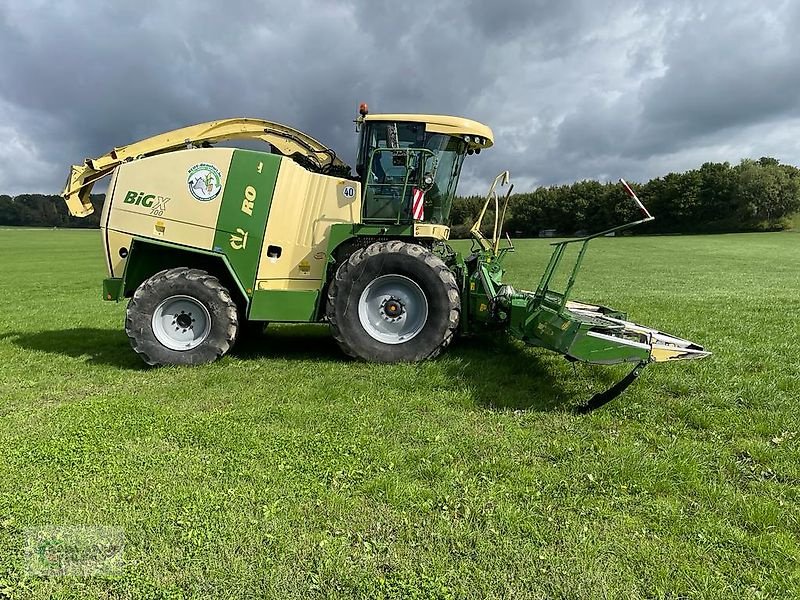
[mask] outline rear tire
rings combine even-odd
[[[375,243],[366,248],[355,251],[338,269],[328,291],[326,312],[333,336],[344,352],[351,356],[378,362],[411,362],[436,357],[450,344],[458,327],[460,312],[460,295],[453,273],[440,258],[421,246],[399,241]]]
[[[195,365],[213,362],[227,353],[236,339],[239,327],[237,306],[230,294],[217,278],[202,270],[182,267],[161,271],[142,283],[135,292],[127,307],[125,328],[133,349],[148,365]]]

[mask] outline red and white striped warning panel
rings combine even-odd
[[[424,219],[424,201],[425,191],[418,188],[412,188],[412,216],[414,220],[420,221]]]

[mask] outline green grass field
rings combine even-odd
[[[416,598],[796,598],[800,593],[800,325],[800,237],[797,233],[606,239],[593,243],[575,296],[628,310],[632,319],[703,344],[715,354],[707,360],[650,366],[622,398],[587,416],[573,409],[623,375],[624,369],[572,366],[558,356],[501,339],[461,340],[440,359],[417,365],[374,365],[344,359],[323,326],[273,326],[259,345],[242,348],[215,365],[193,368],[146,369],[130,348],[122,327],[124,305],[101,302],[98,290],[105,270],[97,231],[2,230],[0,242],[0,598],[307,598],[311,597]],[[40,576],[32,569],[25,550],[28,527],[77,525],[117,527],[124,532],[123,562],[103,576]],[[509,280],[522,288],[534,285],[549,253],[546,241],[521,241],[509,262]]]

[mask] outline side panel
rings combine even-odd
[[[437,224],[415,223],[414,226],[414,236],[418,238],[429,238],[441,240],[449,240],[450,230],[448,226]]]
[[[117,179],[118,169],[115,169],[112,173],[106,193],[106,200],[103,205],[100,218],[100,227],[106,261],[108,276],[112,278],[121,276],[122,271],[124,268],[124,258],[119,256],[119,248],[112,248],[112,244],[109,238],[108,223]],[[114,252],[118,253],[114,257]]]
[[[119,168],[117,168],[112,173],[106,193],[106,199],[112,199],[113,197],[116,185]],[[104,229],[107,225],[110,209],[112,202],[104,202],[101,213],[100,220],[100,227]]]
[[[331,225],[339,223],[356,223],[360,220],[361,202],[360,184],[355,181],[311,173],[290,160],[284,160],[278,176],[257,273],[257,290],[316,290],[320,288],[327,261],[328,239]],[[280,257],[268,256],[269,245],[279,249]]]
[[[225,187],[213,242],[213,250],[225,254],[248,295],[252,295],[268,217],[272,219],[270,211],[279,170],[282,172],[291,161],[281,160],[281,156],[236,149],[234,153]]]
[[[305,322],[314,321],[316,317],[319,290],[267,290],[263,291],[257,290],[253,296],[249,317],[253,320],[259,320],[283,322]]]
[[[106,215],[104,237],[108,267],[112,277],[121,277],[124,271],[127,251],[133,237],[225,255],[235,274],[248,296],[252,295],[262,242],[278,171],[282,161],[280,156],[259,152],[229,148],[204,148],[172,152],[126,163],[118,167],[112,180],[110,200],[103,209]]]
[[[117,169],[116,182],[107,228],[123,233],[209,250],[213,247],[216,225],[222,200],[222,190],[227,183],[229,168],[234,151],[230,148],[212,148],[177,151],[124,164]],[[213,174],[202,191],[190,192],[190,180],[192,172],[197,173],[200,165],[207,165],[207,170],[202,172]]]
[[[117,278],[122,277],[129,252],[131,248],[131,243],[133,238],[132,234],[122,233],[107,228],[104,232],[104,236],[108,251],[108,259],[111,265],[111,269],[110,276]]]

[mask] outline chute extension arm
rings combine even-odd
[[[256,139],[269,143],[278,153],[292,158],[314,171],[324,173],[334,170],[349,170],[346,164],[336,157],[333,151],[315,139],[291,127],[264,120],[248,118],[233,118],[202,123],[167,132],[124,146],[115,148],[108,153],[94,159],[86,159],[83,164],[73,165],[62,195],[72,216],[85,217],[93,213],[90,195],[93,184],[124,162],[177,150],[236,139]]]

